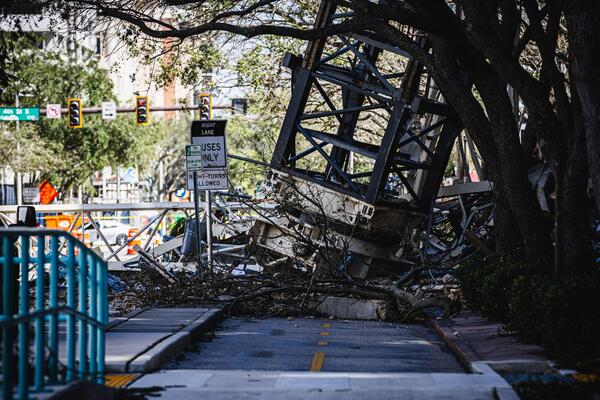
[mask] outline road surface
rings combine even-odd
[[[468,375],[431,329],[426,326],[369,321],[346,321],[323,319],[231,319],[224,321],[218,326],[212,339],[197,343],[195,348],[169,364],[161,371],[143,376],[130,387],[129,395],[142,395],[149,399],[157,398],[182,400],[191,399],[362,399],[494,399],[494,391],[510,389],[509,385],[493,372]]]

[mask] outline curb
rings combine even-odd
[[[473,366],[473,362],[477,362],[480,361],[479,357],[471,350],[465,342],[461,339],[459,334],[446,327],[441,326],[435,319],[430,317],[430,321],[436,333],[451,350],[463,368],[470,373],[476,373]]]
[[[204,333],[211,330],[223,317],[224,314],[222,309],[210,309],[186,326],[170,335],[155,343],[151,347],[128,362],[125,367],[125,372],[151,372],[157,370],[170,361],[186,349]]]
[[[493,375],[508,386],[502,386],[494,387],[493,392],[495,400],[517,400],[520,398],[511,386],[499,373],[502,367],[518,365],[523,366],[529,366],[533,365],[538,366],[540,362],[536,360],[529,363],[525,360],[508,361],[498,362],[481,360],[471,348],[468,343],[461,338],[460,334],[448,327],[443,326],[434,318],[430,316],[429,319],[434,330],[442,340],[450,349],[464,369],[470,373],[476,374]]]
[[[224,309],[212,309],[202,315],[191,323],[182,329],[181,331],[190,333],[189,334],[192,342],[196,341],[205,333],[212,330],[224,317]]]
[[[139,309],[136,309],[132,311],[121,317],[118,317],[109,322],[106,326],[105,330],[108,331],[119,325],[140,314],[146,311],[151,309],[149,308],[143,308]]]
[[[463,340],[459,333],[455,332],[451,327],[443,326],[436,320],[430,317],[430,321],[434,330],[451,350],[465,370],[472,373],[475,372],[473,365],[475,363],[485,363],[495,371],[500,373],[504,372],[513,373],[528,373],[535,374],[543,373],[554,366],[550,360],[522,359],[513,359],[497,361],[483,360],[473,351],[467,342]]]

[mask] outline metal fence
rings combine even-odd
[[[142,249],[147,252],[153,245],[159,234],[167,224],[167,220],[171,219],[176,213],[180,213],[187,218],[195,218],[193,203],[163,202],[165,203],[129,203],[107,204],[68,204],[34,205],[38,218],[43,217],[61,215],[68,215],[72,217],[68,227],[64,228],[67,232],[85,240],[86,233],[92,230],[96,232],[98,236],[96,242],[92,246],[96,247],[108,265],[110,270],[123,270],[129,268],[124,266],[138,255],[123,254],[128,247],[132,247],[133,243],[139,242]],[[113,214],[120,213],[139,213],[144,211],[152,212],[153,216],[146,222],[137,226],[139,230],[128,237],[125,243],[110,243],[106,236],[106,232],[99,222],[103,219],[119,219]],[[220,221],[218,215],[253,215],[266,213],[275,209],[277,204],[266,201],[255,202],[251,201],[226,201],[225,196],[217,196],[216,201],[212,202],[213,221]],[[13,224],[16,219],[17,206],[0,206],[0,224]],[[237,233],[232,224],[221,224],[215,222],[213,228],[213,236],[219,236],[224,233]],[[84,229],[87,224],[92,224],[93,229]],[[202,212],[200,219],[206,214]]]
[[[2,395],[4,399],[27,399],[30,393],[41,392],[50,386],[77,381],[103,383],[105,346],[104,328],[108,321],[107,279],[108,275],[106,263],[74,237],[64,231],[29,228],[0,229],[0,282],[2,286],[0,328],[2,367]]]

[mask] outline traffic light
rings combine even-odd
[[[199,95],[199,101],[200,119],[203,120],[210,120],[212,117],[212,95],[208,93],[203,93]]]
[[[77,129],[82,128],[83,124],[82,105],[80,98],[68,98],[68,127]]]
[[[136,105],[135,109],[136,121],[136,126],[143,125],[149,125],[149,105],[147,96],[136,96]]]

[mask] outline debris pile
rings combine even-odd
[[[111,293],[112,307],[121,312],[147,306],[223,305],[230,314],[262,316],[332,316],[405,320],[419,316],[422,309],[441,306],[449,314],[455,313],[460,305],[460,294],[452,274],[455,265],[478,250],[485,251],[493,241],[491,200],[486,193],[459,197],[438,203],[430,219],[415,227],[397,244],[388,244],[396,253],[373,251],[359,227],[355,226],[355,234],[331,218],[309,218],[297,213],[286,204],[264,207],[249,202],[245,215],[220,215],[213,229],[215,233],[212,269],[205,263],[198,268],[196,254],[182,254],[182,244],[186,242],[185,231],[164,244],[165,252],[160,247],[146,251],[136,247],[139,257],[128,264],[136,269],[117,274],[126,285]],[[206,247],[202,255],[206,261]],[[360,215],[354,221],[361,223]],[[283,219],[286,226],[278,225]]]

